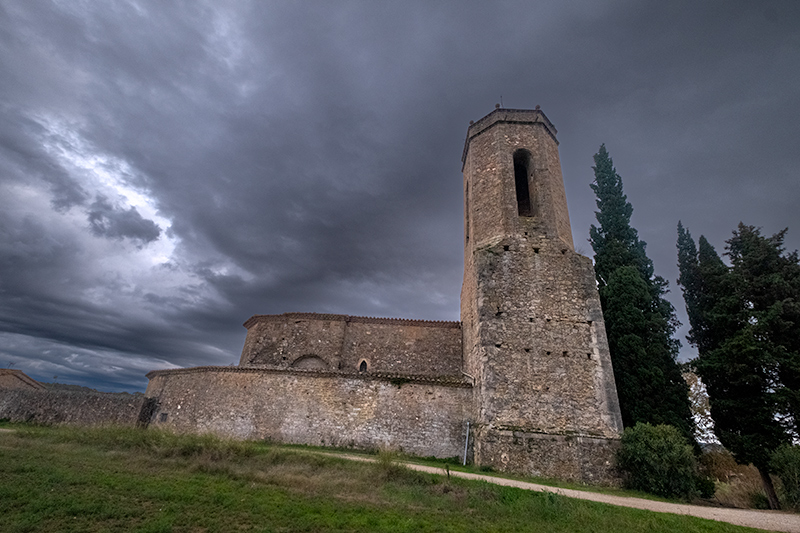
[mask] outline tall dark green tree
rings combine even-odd
[[[773,385],[778,403],[778,412],[793,439],[798,438],[798,425],[800,421],[800,260],[797,251],[786,253],[783,244],[787,228],[770,237],[762,236],[757,228],[740,224],[732,239],[728,241],[727,254],[731,262],[734,285],[742,290],[741,299],[745,301],[746,319],[753,328],[754,334],[764,348],[774,355],[774,368]]]
[[[687,385],[683,379],[676,358],[680,344],[672,338],[678,323],[672,306],[664,297],[668,284],[663,278],[654,275],[653,263],[646,255],[646,243],[640,240],[637,231],[629,224],[633,209],[623,191],[622,182],[604,145],[594,157],[595,179],[591,186],[597,197],[598,211],[596,215],[599,225],[590,227],[590,241],[595,254],[595,268],[624,426],[631,427],[637,423],[668,424],[677,427],[690,441],[695,442]]]
[[[757,228],[740,224],[727,244],[727,253],[732,265],[727,266],[704,237],[700,237],[698,250],[688,231],[679,222],[678,233],[679,282],[683,291],[691,327],[688,339],[698,350],[698,357],[692,364],[707,387],[716,435],[741,463],[754,463],[759,470],[772,507],[777,508],[778,503],[769,475],[771,454],[782,444],[790,442],[798,436],[798,394],[800,390],[800,262],[796,253],[786,254],[783,248],[785,230],[771,237],[761,236]]]
[[[720,342],[729,337],[737,328],[737,324],[729,318],[734,315],[742,304],[730,286],[732,282],[728,277],[729,270],[710,243],[702,235],[699,240],[699,250],[689,232],[678,222],[678,263],[680,274],[678,283],[682,290],[690,325],[690,331],[687,340],[701,352],[706,353],[719,346]]]

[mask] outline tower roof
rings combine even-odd
[[[554,141],[558,144],[556,128],[539,107],[533,110],[498,108],[477,121],[470,124],[468,128],[467,135],[462,155],[462,170],[465,163],[470,142],[472,139],[498,124],[532,124],[537,123],[543,125],[546,131],[550,134]]]

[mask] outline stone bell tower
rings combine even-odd
[[[463,154],[465,213],[465,267],[461,298],[461,312],[465,372],[474,378],[474,451],[476,464],[542,476],[600,482],[612,479],[613,457],[622,428],[620,412],[602,314],[591,260],[574,251],[555,128],[538,106],[535,110],[497,109],[469,126]]]

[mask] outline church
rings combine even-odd
[[[461,296],[461,321],[448,322],[309,313],[255,315],[244,323],[247,333],[238,367],[200,367],[150,372],[146,396],[152,407],[151,425],[183,432],[206,432],[234,438],[362,449],[392,449],[420,456],[455,457],[497,470],[592,483],[614,483],[614,456],[623,427],[592,261],[574,251],[555,128],[538,106],[533,110],[496,109],[468,127],[462,158],[464,207],[464,275]]]

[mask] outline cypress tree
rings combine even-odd
[[[646,256],[646,243],[638,238],[638,232],[629,224],[633,209],[623,192],[622,182],[605,147],[601,145],[599,152],[594,157],[595,181],[590,185],[597,197],[597,219],[599,226],[591,225],[590,242],[594,251],[595,269],[617,387],[623,424],[630,428],[638,422],[674,425],[690,442],[694,442],[694,430],[687,387],[675,358],[680,345],[672,336],[678,325],[673,306],[664,298],[668,284],[662,277],[654,275],[653,262]]]
[[[719,346],[720,342],[728,337],[735,325],[730,323],[730,318],[739,304],[734,293],[729,291],[730,280],[727,279],[728,269],[714,249],[702,235],[699,240],[699,249],[695,245],[690,233],[678,222],[678,263],[680,275],[678,283],[682,290],[691,329],[686,339],[701,352],[706,353]]]
[[[677,244],[679,273],[678,284],[682,290],[686,308],[691,327],[687,338],[693,346],[697,344],[696,337],[702,334],[698,330],[704,322],[697,319],[699,315],[699,299],[702,292],[702,279],[699,271],[698,250],[688,230],[684,229],[680,220],[678,226],[678,239]]]
[[[778,403],[778,413],[794,438],[798,438],[798,424],[800,420],[800,260],[797,251],[786,254],[783,245],[787,228],[770,237],[761,236],[758,228],[740,224],[732,239],[728,241],[728,255],[732,263],[733,283],[743,291],[742,298],[746,303],[746,318],[764,349],[773,353],[775,374],[773,379]]]

